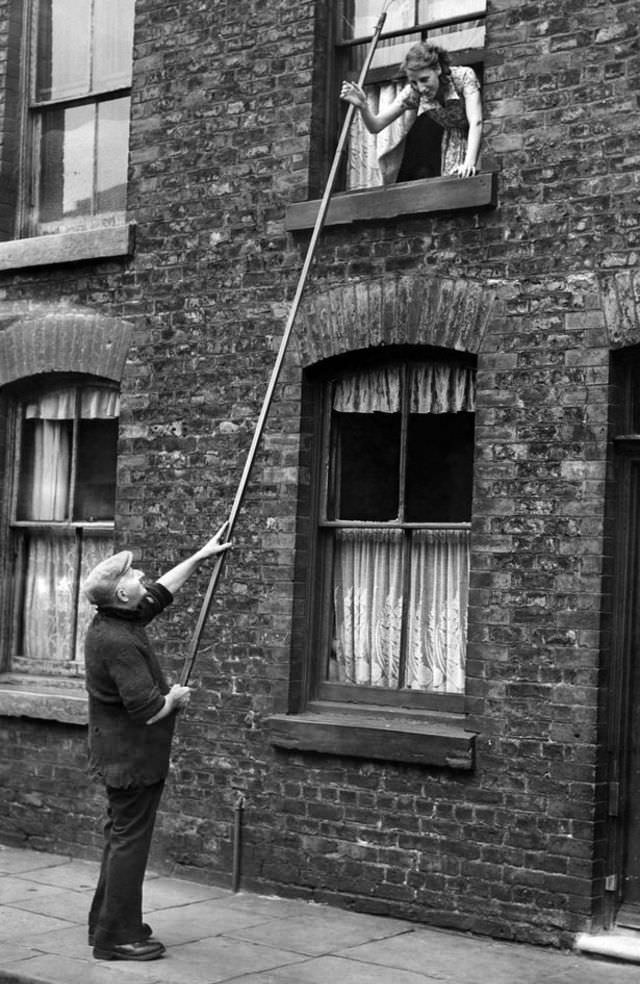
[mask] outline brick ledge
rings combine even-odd
[[[78,231],[0,242],[0,272],[39,266],[132,255],[135,243],[135,223],[127,223],[121,225],[99,229]]]
[[[33,682],[22,679],[18,682],[8,677],[0,677],[0,717],[23,717],[42,720],[53,720],[63,723],[84,726],[88,721],[88,706],[87,695],[83,688],[62,680],[58,683],[52,679],[47,679],[45,683],[35,677]]]

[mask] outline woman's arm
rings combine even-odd
[[[360,111],[364,125],[370,133],[377,134],[406,111],[405,101],[399,95],[388,107],[378,114],[371,113],[365,93],[356,83],[344,81],[340,92],[341,98],[353,105]]]
[[[476,166],[480,151],[483,127],[483,122],[481,96],[478,89],[465,94],[465,110],[469,126],[467,141],[467,149],[464,162],[458,166],[457,171],[459,177],[468,177],[475,174]]]

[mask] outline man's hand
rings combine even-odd
[[[229,526],[228,519],[207,543],[189,558],[159,577],[157,581],[170,591],[172,595],[181,588],[202,562],[230,548],[231,542],[222,540]]]
[[[155,715],[145,723],[150,726],[175,711],[176,712],[184,708],[188,705],[191,694],[191,688],[174,684],[164,698],[164,705]]]
[[[220,528],[214,536],[197,552],[200,559],[204,560],[216,555],[230,548],[232,544],[230,541],[222,541],[229,525],[228,519]]]
[[[180,710],[186,707],[190,701],[191,693],[191,688],[178,684],[174,684],[170,689],[169,693],[167,696],[172,705],[172,709],[176,710]]]

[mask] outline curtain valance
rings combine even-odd
[[[471,367],[452,362],[434,361],[410,365],[408,379],[410,412],[420,414],[434,413],[471,412],[475,411],[475,371]],[[400,409],[402,366],[396,365],[368,370],[344,376],[335,385],[332,409],[344,413],[398,413]]]

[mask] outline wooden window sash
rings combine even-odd
[[[327,662],[332,628],[328,614],[333,608],[331,593],[335,540],[331,532],[340,529],[396,529],[405,531],[408,541],[412,530],[471,531],[471,522],[449,523],[405,522],[403,509],[404,501],[399,498],[399,517],[394,521],[369,521],[328,519],[328,511],[331,498],[336,500],[339,481],[336,465],[336,453],[332,422],[333,398],[335,383],[332,379],[324,386],[321,410],[322,418],[322,449],[320,461],[321,474],[319,499],[321,511],[317,526],[318,534],[325,540],[319,544],[320,571],[315,618],[319,618],[318,631],[309,634],[318,641],[318,647],[311,650],[311,638],[309,656],[316,671],[311,674],[313,696],[317,699],[344,701],[362,705],[368,704],[418,707],[463,712],[464,694],[449,692],[412,691],[402,687],[406,670],[406,637],[408,626],[404,611],[402,619],[399,677],[399,687],[395,689],[339,684],[326,679]],[[399,467],[406,469],[408,449],[409,394],[408,378],[412,363],[404,361],[401,365],[401,443]],[[410,567],[410,551],[405,543],[403,558],[405,579]],[[401,474],[400,488],[404,496],[406,476]],[[330,490],[332,476],[334,487]]]

